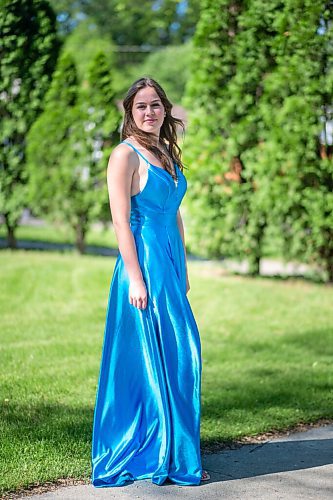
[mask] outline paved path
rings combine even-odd
[[[147,480],[136,481],[125,486],[99,489],[86,485],[66,487],[50,492],[30,497],[36,500],[60,499],[65,500],[117,499],[134,500],[218,500],[222,499],[257,500],[333,500],[333,424],[319,428],[314,428],[305,432],[298,432],[257,445],[245,445],[238,449],[203,456],[203,466],[211,472],[211,480],[198,486],[180,486],[170,483],[158,486]]]

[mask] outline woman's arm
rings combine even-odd
[[[177,215],[177,222],[179,230],[183,244],[185,257],[186,273],[186,292],[187,294],[190,288],[190,287],[188,275],[187,258],[185,240],[185,236],[184,227],[180,211],[178,208]]]
[[[129,293],[129,301],[133,306],[144,309],[147,304],[147,292],[138,260],[137,252],[134,237],[129,225],[131,200],[130,202],[132,178],[135,170],[135,161],[138,161],[127,147],[123,145],[120,145],[115,148],[110,157],[107,170],[107,181],[111,213],[119,249],[121,255],[130,280]]]

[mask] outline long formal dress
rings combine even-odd
[[[120,252],[117,258],[111,282],[106,318],[102,356],[94,416],[92,452],[92,484],[97,487],[120,486],[130,481],[148,478],[157,485],[163,484],[167,478],[178,485],[196,485],[200,483],[202,471],[200,451],[201,374],[202,367],[200,337],[197,325],[186,294],[186,268],[184,247],[176,220],[177,211],[187,189],[187,180],[176,164],[178,183],[165,169],[153,165],[131,144],[125,141],[148,163],[148,175],[145,187],[137,194],[131,197],[130,227],[134,237],[140,266],[147,289],[148,301],[146,309],[139,309],[129,303],[129,278]]]

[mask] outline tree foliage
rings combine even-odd
[[[143,63],[131,65],[125,71],[117,72],[116,80],[117,92],[120,95],[124,95],[127,90],[134,81],[143,76],[148,76],[153,78],[160,83],[173,103],[180,104],[183,98],[187,81],[190,75],[190,63],[191,53],[193,49],[191,42],[178,46],[169,46],[153,52],[147,56]]]
[[[84,15],[96,23],[101,34],[107,36],[117,46],[145,47],[156,46],[180,45],[192,37],[199,14],[200,0],[187,0],[186,2],[178,0],[162,0],[154,2],[150,0],[143,0],[139,2],[132,0],[51,0],[52,5],[59,15],[59,24],[65,28],[61,30],[70,33]],[[119,52],[119,62],[139,62],[144,59],[145,53]]]
[[[56,22],[54,13],[47,2],[43,0],[15,0],[11,1],[3,0],[1,4],[0,15],[0,33],[1,37],[0,56],[0,142],[1,146],[0,157],[0,212],[4,217],[7,228],[9,246],[16,247],[15,232],[25,201],[25,189],[27,178],[25,168],[25,154],[26,136],[30,127],[41,111],[43,98],[50,84],[50,80],[57,60],[59,44],[56,34]]]
[[[82,80],[87,76],[89,70],[89,66],[98,53],[103,52],[107,57],[109,66],[114,68],[116,63],[115,48],[110,38],[105,35],[102,35],[94,22],[89,18],[81,21],[78,24],[66,37],[63,44],[63,51],[64,51],[72,56],[75,62],[78,72],[79,79]]]
[[[43,216],[47,216],[53,221],[60,221],[69,224],[75,232],[77,249],[82,253],[85,249],[85,236],[90,223],[97,218],[105,216],[108,206],[105,175],[108,155],[117,135],[119,123],[119,116],[114,100],[114,95],[110,78],[111,71],[106,56],[102,53],[97,54],[91,64],[87,77],[82,86],[78,80],[76,65],[70,54],[62,53],[50,90],[47,95],[45,109],[31,129],[28,138],[28,156],[30,200],[35,211]]]
[[[191,187],[189,198],[195,217],[192,221],[193,231],[197,236],[196,244],[213,257],[224,255],[251,256],[252,271],[257,273],[259,236],[265,223],[265,217],[255,200],[255,181],[245,165],[242,157],[245,151],[257,145],[261,119],[257,111],[262,92],[262,77],[274,64],[267,49],[267,41],[270,37],[270,11],[274,9],[274,4],[263,4],[260,9],[241,1],[221,0],[214,2],[209,0],[204,3],[194,42],[195,50],[192,66],[192,77],[189,82],[187,92],[187,108],[194,111],[190,114],[189,160],[191,164]]]
[[[265,231],[274,231],[284,243],[284,256],[324,263],[332,280],[332,157],[325,145],[319,143],[320,132],[332,109],[332,6],[330,2],[312,2],[308,0],[288,0],[267,2],[256,0],[248,2],[224,0],[215,1],[205,0],[195,39],[195,53],[192,65],[192,77],[187,89],[187,105],[191,109],[188,159],[191,163],[191,188],[189,192],[192,226],[196,244],[210,255],[218,256],[230,254],[248,258],[252,272],[258,273]]]
[[[277,62],[275,72],[266,77],[262,113],[267,132],[263,133],[263,146],[257,158],[259,168],[269,161],[271,182],[270,197],[270,207],[272,223],[279,227],[284,243],[284,252],[287,257],[296,257],[308,262],[321,264],[327,272],[328,279],[333,281],[333,175],[332,138],[322,133],[332,121],[333,67],[332,51],[333,31],[333,2],[312,2],[308,0],[300,2],[286,2],[283,11],[276,16],[278,34],[275,38],[273,48]],[[275,113],[271,113],[273,103]]]

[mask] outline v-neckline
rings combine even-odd
[[[165,172],[174,180],[173,176],[164,168],[151,163],[148,159],[148,158],[145,157],[147,163],[155,168],[156,168]],[[176,164],[174,163],[173,162],[173,166],[175,173],[176,177],[177,175]]]
[[[162,167],[157,166],[153,164],[147,160],[148,165],[164,172],[169,176],[176,188],[178,187],[179,178],[178,175],[176,168],[176,164],[174,164],[175,174],[176,172],[177,177],[175,180],[174,178],[167,170]]]
[[[178,187],[179,177],[176,167],[176,163],[174,162],[173,161],[174,172],[176,176],[176,179],[174,179],[173,175],[164,168],[153,164],[148,160],[148,158],[141,153],[138,148],[131,143],[125,140],[122,142],[128,145],[140,156],[146,161],[148,165],[162,171],[166,172],[166,173],[172,180],[176,188]]]

